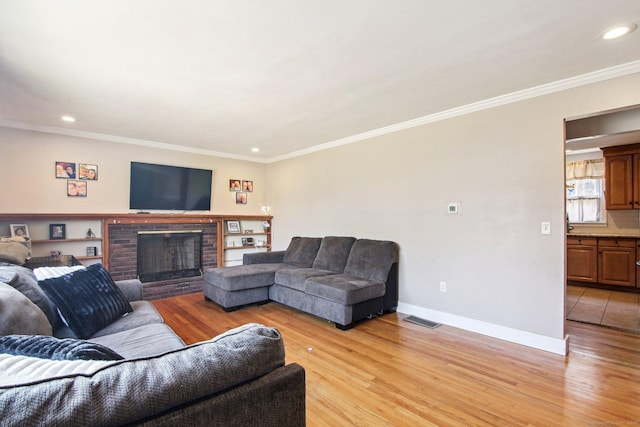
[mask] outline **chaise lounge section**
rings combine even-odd
[[[221,305],[227,311],[233,311],[248,305],[264,303],[274,301],[333,322],[339,329],[348,329],[361,320],[396,310],[398,302],[398,245],[390,241],[374,240],[340,236],[328,236],[323,238],[293,237],[286,251],[244,254],[243,265],[206,270],[203,291],[206,299]]]

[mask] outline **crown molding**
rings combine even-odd
[[[512,93],[465,105],[415,119],[380,128],[337,140],[321,144],[302,150],[295,151],[281,156],[271,158],[266,161],[271,163],[320,151],[348,144],[365,140],[392,133],[452,118],[517,102],[574,88],[640,72],[640,60],[561,80]]]
[[[38,125],[22,122],[0,119],[0,126],[40,132],[128,144],[216,157],[227,158],[258,163],[272,163],[329,149],[428,124],[529,99],[624,76],[640,72],[640,60],[628,63],[561,80],[454,108],[418,118],[313,146],[306,149],[295,151],[279,156],[263,159],[183,146],[152,141],[50,126]]]

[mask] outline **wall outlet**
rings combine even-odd
[[[444,281],[440,281],[440,292],[446,292],[446,282]]]

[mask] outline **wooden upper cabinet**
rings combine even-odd
[[[634,209],[640,209],[640,144],[627,145],[603,148],[605,164],[605,191],[606,209],[611,210]]]
[[[634,193],[633,182],[633,155],[620,155],[605,158],[605,189],[606,209],[610,210],[617,209],[633,209],[633,197]]]

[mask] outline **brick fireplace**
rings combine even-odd
[[[137,254],[138,250],[138,233],[143,232],[182,232],[196,229],[202,231],[202,247],[201,251],[202,263],[202,270],[217,267],[218,247],[218,222],[178,223],[137,223],[133,220],[133,223],[108,223],[108,248],[109,270],[114,280],[121,280],[138,278]],[[182,277],[159,281],[143,283],[144,298],[148,300],[198,292],[202,290],[203,277],[199,275],[194,277]]]

